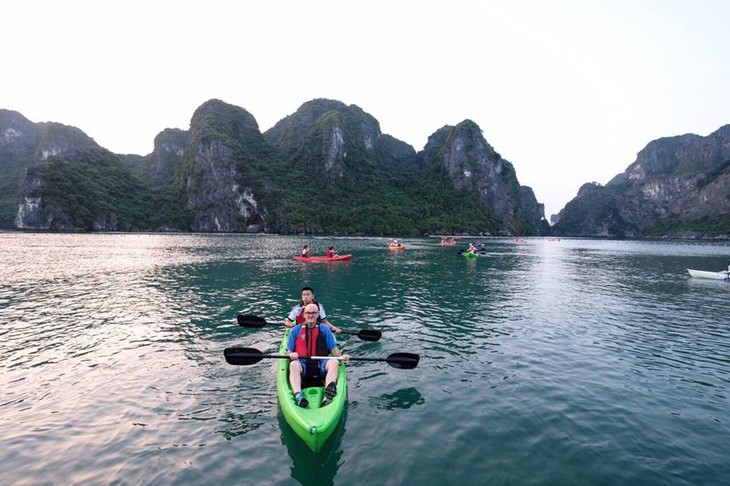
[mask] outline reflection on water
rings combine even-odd
[[[238,436],[246,434],[264,425],[264,422],[258,417],[261,412],[251,414],[247,413],[234,413],[230,411],[226,411],[222,416],[218,418],[218,421],[223,423],[226,425],[218,428],[217,432],[227,439],[230,440]]]
[[[295,433],[284,418],[282,412],[277,415],[278,422],[281,432],[281,443],[286,447],[287,452],[293,463],[291,467],[291,476],[304,486],[311,485],[332,485],[342,460],[343,453],[342,446],[342,438],[345,432],[345,426],[347,419],[347,407],[344,408],[340,422],[330,438],[318,453],[313,452]]]
[[[373,406],[385,410],[389,410],[408,409],[417,405],[423,405],[425,402],[425,398],[420,394],[416,388],[411,387],[399,390],[394,393],[387,393],[372,399],[368,402]]]

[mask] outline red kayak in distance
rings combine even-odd
[[[319,262],[342,261],[349,260],[352,258],[352,254],[346,254],[342,255],[337,255],[332,257],[322,256],[312,256],[308,257],[298,256],[294,256],[293,259],[294,261],[305,262]]]

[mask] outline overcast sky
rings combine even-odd
[[[421,150],[434,130],[470,119],[480,126],[488,143],[515,166],[520,184],[532,186],[548,217],[563,208],[585,182],[605,183],[635,160],[637,152],[653,139],[690,133],[706,136],[730,121],[730,0],[613,0],[345,1],[140,1],[0,0],[0,108],[18,111],[33,122],[53,121],[77,127],[115,153],[151,153],[155,136],[166,127],[187,129],[194,110],[212,97],[244,108],[256,118],[262,133],[310,99],[327,98],[357,105],[380,121],[381,130]]]

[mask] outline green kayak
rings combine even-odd
[[[473,258],[477,258],[478,255],[475,253],[465,252],[462,254],[465,258],[469,259]]]
[[[347,382],[345,366],[344,362],[340,362],[337,384],[337,394],[332,403],[324,407],[319,407],[324,395],[324,383],[319,383],[314,386],[304,387],[303,392],[309,403],[307,408],[297,407],[289,381],[289,359],[278,359],[276,370],[277,393],[282,413],[286,421],[300,438],[315,452],[319,452],[325,443],[335,430],[342,415],[347,396]],[[288,329],[284,334],[279,350],[279,354],[285,354],[290,332]]]

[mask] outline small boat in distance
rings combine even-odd
[[[389,249],[398,251],[401,250],[405,250],[405,246],[397,240],[393,240],[388,243],[388,245]]]
[[[307,257],[301,256],[294,256],[293,259],[294,261],[303,262],[322,262],[343,261],[352,259],[352,254],[345,254],[343,255],[336,255],[331,257],[325,256],[311,256]]]
[[[452,238],[441,237],[440,243],[438,243],[442,246],[452,246],[457,244],[457,240],[455,238],[451,237]]]
[[[730,276],[728,275],[728,271],[722,271],[716,272],[697,270],[691,269],[687,269],[687,270],[691,277],[698,278],[710,279],[721,280],[726,280],[730,281]]]

